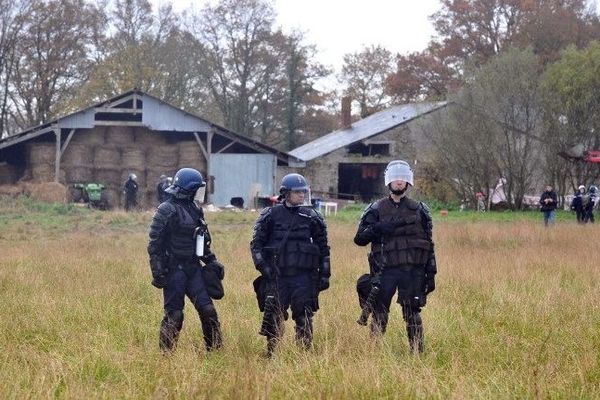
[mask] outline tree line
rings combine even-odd
[[[275,24],[276,13],[272,0],[223,0],[177,14],[168,3],[155,11],[148,0],[0,0],[0,131],[4,137],[105,99],[136,87],[177,106],[280,149],[289,150],[339,127],[339,101],[344,94],[351,97],[364,117],[395,103],[447,99],[453,104],[423,129],[433,146],[427,162],[428,194],[441,198],[473,198],[474,194],[494,186],[499,178],[505,179],[511,207],[521,208],[524,196],[540,180],[557,185],[563,193],[571,186],[596,180],[599,176],[596,166],[572,161],[573,149],[598,149],[599,58],[600,20],[591,0],[440,0],[440,9],[430,17],[436,32],[425,50],[409,54],[395,54],[381,46],[371,45],[345,55],[340,73],[316,60],[317,45],[308,42],[301,31],[285,32]],[[328,91],[318,89],[320,81],[337,79],[338,88]]]

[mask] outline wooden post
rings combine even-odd
[[[59,182],[60,167],[61,155],[61,132],[60,128],[54,128],[55,138],[56,136],[55,157],[55,177],[54,181]]]
[[[210,185],[210,187],[206,194],[207,198],[207,203],[211,201],[212,197],[211,192],[214,192],[214,180],[211,179],[211,165],[212,143],[213,137],[215,132],[215,128],[211,126],[211,128],[207,134],[207,160],[206,158],[207,164],[207,179]]]

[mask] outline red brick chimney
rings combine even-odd
[[[351,114],[351,97],[347,96],[343,96],[341,102],[341,121],[342,129],[346,129],[351,127],[352,125]]]

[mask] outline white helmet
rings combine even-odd
[[[384,178],[386,187],[392,182],[396,180],[401,180],[406,182],[412,186],[414,186],[413,177],[413,172],[408,163],[404,161],[400,160],[395,160],[390,162],[387,166],[385,170]]]
[[[130,173],[129,176],[129,178],[135,181],[136,179],[137,181],[137,175],[133,173]]]
[[[579,191],[581,191],[585,192],[586,188],[584,185],[580,185],[578,188]]]

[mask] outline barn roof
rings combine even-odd
[[[303,161],[308,161],[316,158],[351,144],[385,132],[447,105],[447,102],[431,102],[427,103],[414,103],[394,106],[353,123],[351,127],[332,132],[293,150],[289,151],[289,154]]]
[[[286,153],[218,125],[199,116],[176,107],[158,98],[139,90],[135,89],[127,92],[68,115],[60,117],[41,125],[29,128],[9,137],[0,139],[0,150],[10,147],[48,133],[63,129],[69,130],[84,129],[90,129],[96,126],[137,126],[164,133],[175,132],[205,133],[210,132],[230,140],[233,143],[238,143],[259,153],[270,153],[275,155],[279,161],[285,164],[298,161]]]

